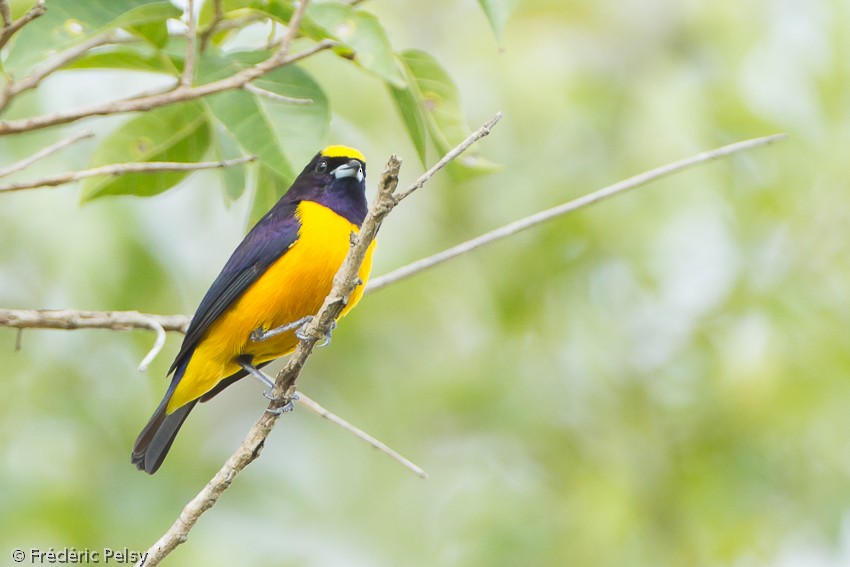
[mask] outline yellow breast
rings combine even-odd
[[[305,201],[298,205],[296,214],[302,224],[297,241],[276,261],[212,324],[199,343],[168,405],[168,413],[210,391],[218,382],[241,369],[234,361],[240,355],[251,355],[255,365],[278,358],[293,351],[298,341],[293,330],[264,341],[254,342],[250,340],[251,332],[261,327],[266,330],[284,325],[316,313],[330,291],[334,277],[348,252],[351,232],[358,232],[357,226],[320,204]],[[342,317],[360,301],[370,272],[374,241],[368,251],[358,274],[363,283],[356,288],[341,315]]]

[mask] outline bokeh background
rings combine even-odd
[[[431,476],[425,481],[303,408],[281,420],[262,453],[167,561],[174,565],[435,566],[834,566],[850,564],[850,343],[848,147],[850,140],[850,4],[843,0],[645,1],[520,0],[499,44],[474,0],[370,0],[362,6],[382,20],[395,48],[421,48],[437,56],[458,84],[471,127],[501,109],[506,118],[479,147],[502,171],[463,182],[441,175],[397,210],[383,226],[373,273],[380,274],[510,221],[660,164],[739,139],[786,131],[790,140],[689,171],[548,224],[368,296],[310,362],[299,384],[305,392],[422,465]],[[148,478],[129,464],[130,445],[166,389],[165,373],[182,339],[176,333],[145,375],[135,369],[155,338],[145,332],[27,330],[16,353],[16,330],[0,328],[0,554],[16,548],[147,549],[222,464],[267,405],[256,382],[240,384],[193,412],[159,474]],[[198,173],[177,188],[154,198],[110,197],[80,206],[78,186],[0,194],[0,307],[132,310],[190,314],[247,227],[248,199],[227,205],[215,173]],[[367,154],[373,184],[390,153],[404,157],[403,184],[423,170],[384,85],[326,53],[305,63],[327,92],[334,115],[328,142],[352,144]],[[55,76],[15,112],[41,112],[119,97],[152,77],[82,70]],[[55,137],[55,132],[0,139],[3,164],[28,155]],[[34,174],[83,167],[97,143],[79,144],[39,166]],[[103,134],[128,117],[114,117],[85,124]]]

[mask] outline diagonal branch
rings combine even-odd
[[[409,469],[423,479],[428,478],[427,473],[421,468],[379,440],[363,431],[331,412],[309,397],[305,395],[303,391],[298,393],[297,403],[323,418],[343,428],[367,443],[379,451],[383,452]]]
[[[418,260],[384,275],[371,279],[367,286],[366,293],[377,291],[456,257],[558,217],[568,214],[603,200],[689,168],[740,152],[786,139],[788,134],[777,134],[738,142],[707,151],[642,173],[580,197],[566,203],[512,222],[431,256]]]
[[[103,45],[116,42],[117,40],[114,34],[109,32],[91,38],[62,52],[47,63],[30,74],[17,81],[8,82],[0,93],[0,110],[4,109],[17,96],[40,85],[43,80],[69,63],[79,58],[90,50]]]
[[[11,16],[11,12],[10,7],[7,0],[0,0],[0,16],[2,16],[3,26],[5,29],[12,25],[13,21]]]
[[[95,135],[89,131],[81,131],[75,134],[46,147],[39,151],[0,170],[0,178],[5,177],[23,170],[34,163],[51,155],[83,139],[89,138]]]
[[[300,52],[289,56],[284,44],[268,59],[223,79],[191,87],[179,86],[175,89],[150,95],[119,100],[109,103],[69,110],[33,117],[4,121],[0,121],[0,135],[5,135],[36,130],[77,121],[83,118],[139,111],[145,111],[179,102],[194,100],[213,94],[229,90],[242,88],[252,81],[274,70],[306,58],[336,45],[334,41],[324,40]],[[306,0],[298,5],[306,5]]]
[[[40,179],[9,184],[4,186],[0,186],[0,193],[43,187],[57,186],[75,182],[87,178],[105,175],[115,176],[133,173],[146,173],[172,171],[191,171],[229,167],[246,163],[256,160],[256,156],[243,156],[243,157],[226,160],[203,162],[138,162],[111,164],[85,170],[73,172],[67,172]]]
[[[201,52],[205,51],[210,39],[224,19],[224,13],[222,4],[222,0],[213,0],[213,8],[214,14],[212,20],[206,28],[200,33],[199,38],[200,44],[199,48]]]
[[[0,49],[12,38],[12,36],[16,33],[23,27],[33,20],[45,14],[46,13],[45,0],[38,0],[34,6],[17,20],[11,23],[11,17],[8,6],[4,0],[2,4],[6,7],[1,10],[4,25],[0,34]]]

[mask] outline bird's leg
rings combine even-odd
[[[313,316],[308,315],[288,324],[271,329],[267,331],[260,328],[253,331],[250,336],[250,340],[254,342],[260,342],[293,329],[297,329],[295,333],[296,337],[302,340],[308,338],[304,333],[305,326],[313,320]],[[329,345],[332,338],[332,333],[336,326],[336,321],[333,321],[330,327],[323,337],[323,342],[316,346],[321,347]]]
[[[272,396],[272,392],[276,383],[267,375],[253,365],[249,357],[243,357],[236,358],[237,364],[250,375],[256,378],[269,388],[263,395],[269,400],[282,402],[283,400]],[[293,401],[299,399],[295,393],[286,404],[276,410],[266,410],[277,415],[287,412],[292,411],[294,407]]]
[[[310,322],[314,317],[309,315],[290,323],[271,329],[267,331],[260,328],[253,331],[250,336],[251,341],[256,342],[260,342],[286,332],[303,326]]]

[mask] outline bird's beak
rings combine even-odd
[[[352,159],[347,163],[338,167],[332,171],[332,174],[337,180],[345,177],[356,177],[358,181],[363,181],[364,175],[361,162],[355,159]]]

